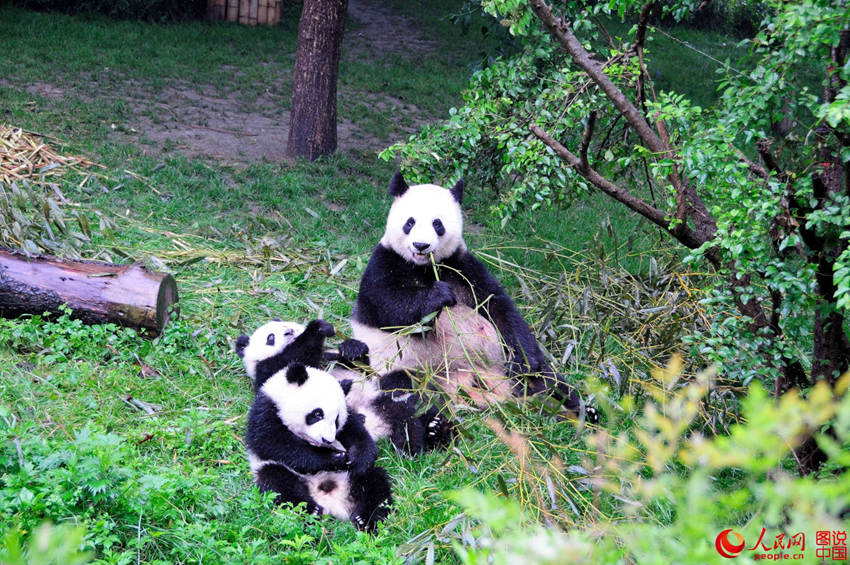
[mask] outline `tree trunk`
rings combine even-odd
[[[24,314],[56,313],[64,303],[72,309],[72,316],[90,324],[109,322],[146,330],[150,333],[158,334],[170,318],[169,306],[178,300],[176,284],[171,274],[149,272],[143,265],[115,265],[101,262],[73,261],[46,256],[29,256],[0,248],[0,316],[14,317]]]
[[[342,39],[348,0],[305,0],[299,24],[295,66],[293,76],[293,87],[290,126],[286,152],[290,158],[302,157],[312,160],[335,151],[337,147],[337,107],[336,102],[338,71]]]

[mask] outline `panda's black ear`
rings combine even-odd
[[[339,382],[339,383],[343,391],[346,396],[348,395],[351,389],[353,382],[351,379],[344,379],[340,381]]]
[[[243,334],[237,337],[235,344],[235,351],[240,358],[244,358],[245,349],[249,343],[249,337]]]
[[[462,203],[464,188],[464,180],[460,179],[450,191],[455,200],[459,205]]]
[[[390,182],[389,192],[391,196],[396,197],[402,196],[408,189],[409,187],[405,181],[400,171],[397,171],[393,176]]]
[[[297,384],[299,386],[303,385],[308,380],[308,375],[306,367],[301,364],[291,364],[286,373],[287,381],[293,384]]]

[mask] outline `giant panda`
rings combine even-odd
[[[362,415],[349,411],[346,405],[344,388],[334,377],[324,371],[299,364],[292,364],[265,379],[259,387],[249,413],[246,435],[247,456],[254,479],[261,492],[277,492],[276,502],[305,503],[307,512],[317,515],[329,514],[341,520],[350,520],[358,529],[372,531],[387,515],[392,499],[390,483],[385,470],[374,464],[379,451],[365,427]]]
[[[389,192],[394,198],[387,217],[386,228],[363,273],[351,319],[353,337],[368,346],[372,368],[379,373],[402,369],[431,373],[449,393],[456,396],[462,392],[477,404],[503,401],[514,395],[522,396],[548,391],[557,395],[567,410],[596,421],[595,409],[585,412],[580,396],[550,367],[530,329],[511,299],[483,263],[469,252],[463,238],[462,202],[464,187],[462,179],[451,190],[432,184],[408,186],[400,172],[391,179]]]
[[[235,341],[235,351],[243,360],[247,374],[253,381],[255,390],[259,389],[268,378],[292,363],[298,363],[317,368],[325,368],[339,381],[351,382],[346,398],[349,409],[364,416],[366,429],[375,441],[388,437],[399,454],[413,455],[445,445],[453,438],[454,425],[433,406],[417,417],[419,398],[410,391],[412,385],[410,379],[400,371],[377,378],[359,368],[368,364],[368,347],[358,340],[345,340],[338,346],[338,352],[324,352],[325,339],[335,334],[333,326],[324,320],[313,320],[305,326],[292,322],[276,320],[263,324],[249,336],[242,334]]]

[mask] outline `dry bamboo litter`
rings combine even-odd
[[[25,180],[31,183],[40,184],[46,182],[46,177],[61,175],[67,168],[96,166],[102,168],[103,166],[79,157],[59,155],[44,140],[46,136],[26,131],[21,128],[0,124],[0,182],[7,184]]]
[[[210,20],[223,20],[235,22],[245,25],[275,25],[280,21],[282,0],[208,0],[207,16]]]

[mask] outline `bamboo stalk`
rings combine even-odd
[[[227,0],[227,6],[226,17],[227,21],[235,22],[238,20],[239,6],[239,0]]]
[[[238,23],[243,24],[249,24],[249,10],[250,0],[240,0],[239,8]]]
[[[275,25],[279,23],[281,16],[281,10],[282,0],[274,0],[274,9],[273,24]]]
[[[226,0],[208,0],[207,5],[207,18],[210,20],[215,21],[223,19],[225,12]]]
[[[249,8],[248,25],[256,26],[258,23],[258,0],[251,0],[249,4]]]

